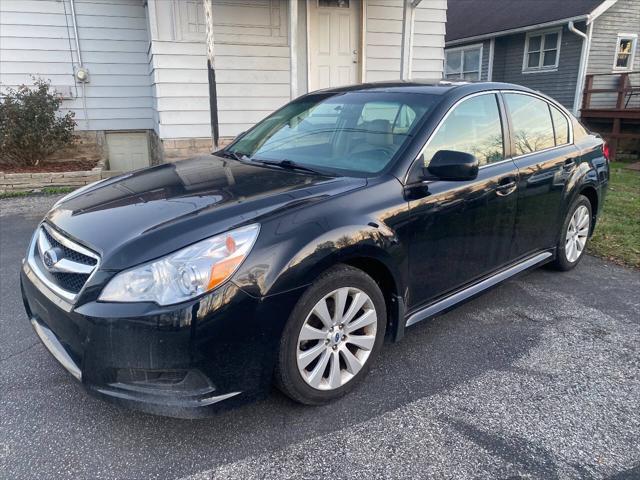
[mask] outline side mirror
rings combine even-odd
[[[429,165],[426,169],[429,174],[442,180],[457,181],[472,180],[476,178],[478,174],[479,164],[478,160],[474,155],[463,152],[447,150],[439,150],[433,157]]]

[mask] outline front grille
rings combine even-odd
[[[35,233],[33,245],[29,258],[29,262],[35,269],[39,277],[50,287],[59,294],[69,300],[73,300],[79,294],[98,265],[99,259],[98,255],[72,241],[45,224],[43,224]],[[45,252],[49,252],[48,263],[45,263]]]
[[[42,228],[43,233],[44,233],[52,247],[59,247],[64,253],[64,257],[74,262],[94,266],[97,264],[97,259],[81,253],[77,251],[70,248],[56,240],[46,228]]]
[[[58,285],[62,288],[66,290],[75,294],[79,293],[88,279],[89,275],[85,274],[69,273],[51,272],[50,274],[55,280]]]

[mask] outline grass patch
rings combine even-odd
[[[611,176],[604,207],[597,224],[594,235],[590,242],[589,249],[590,253],[624,265],[640,268],[640,172],[635,171],[625,168],[625,164],[613,162],[611,166]]]
[[[51,195],[66,194],[74,191],[77,187],[46,187],[36,191],[33,190],[29,191],[14,191],[10,192],[0,193],[0,199],[11,198],[23,197],[33,195]]]

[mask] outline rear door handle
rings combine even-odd
[[[572,170],[575,166],[575,162],[574,159],[566,159],[564,162],[563,166],[563,170],[568,171]]]
[[[501,179],[498,184],[496,188],[496,194],[500,196],[506,196],[512,193],[516,190],[517,186],[517,178],[510,176]]]

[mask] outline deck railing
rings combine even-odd
[[[586,75],[585,86],[583,94],[582,110],[633,110],[640,109],[640,71],[630,71],[630,72],[591,74]],[[602,88],[595,83],[600,80],[616,86],[613,88]],[[598,97],[598,101],[594,102],[594,95]],[[601,98],[603,94],[606,94],[605,98]]]

